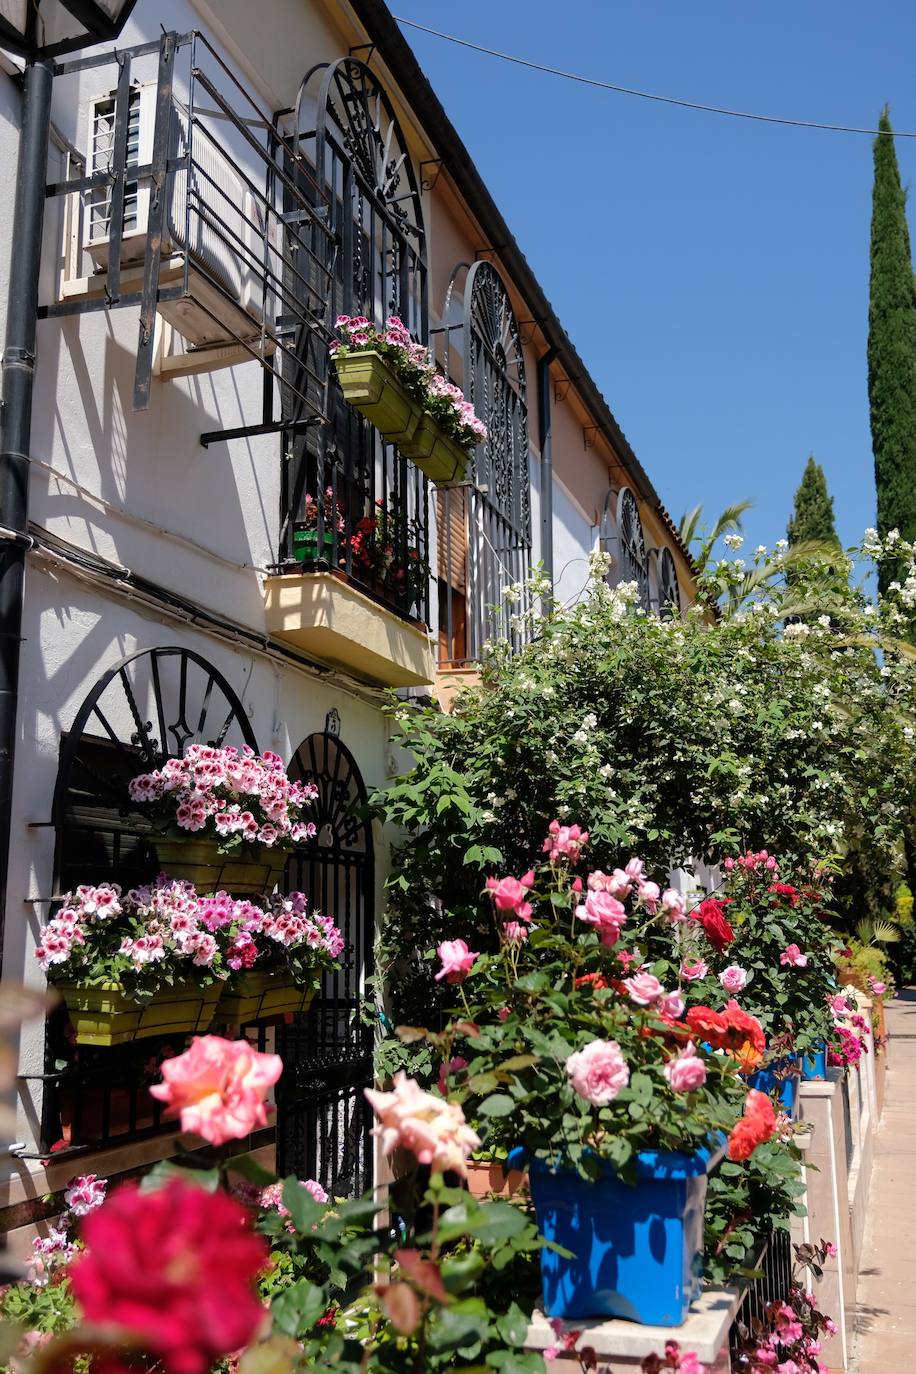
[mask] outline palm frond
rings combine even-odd
[[[742,517],[753,505],[752,499],[746,499],[725,508],[720,514],[715,523],[711,532],[711,542],[715,543],[720,537],[728,533],[741,531],[742,525]]]

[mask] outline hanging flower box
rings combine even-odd
[[[647,1150],[636,1156],[636,1184],[622,1182],[610,1161],[601,1161],[601,1176],[596,1180],[582,1178],[574,1169],[552,1168],[539,1157],[527,1162],[524,1150],[510,1152],[509,1167],[529,1166],[531,1194],[541,1235],[573,1254],[570,1259],[548,1248],[540,1252],[544,1312],[549,1318],[623,1318],[643,1325],[678,1326],[685,1320],[691,1303],[699,1296],[702,1271],[704,1209],[708,1175],[725,1153],[725,1137],[718,1137],[694,1153]]]
[[[406,389],[395,371],[381,355],[373,350],[336,356],[334,360],[338,378],[345,399],[377,429],[384,439],[402,448],[414,433],[422,414],[422,406]]]
[[[447,433],[433,416],[424,412],[411,438],[400,446],[402,453],[411,458],[432,482],[439,487],[447,487],[464,482],[470,460],[470,453]]]
[[[242,845],[230,854],[220,853],[221,841],[215,838],[177,835],[160,837],[156,841],[156,856],[161,869],[170,876],[191,883],[203,893],[224,889],[237,895],[252,895],[272,891],[281,878],[289,856],[288,851],[259,844]]]
[[[464,481],[474,447],[487,440],[487,430],[459,388],[437,372],[427,347],[413,340],[403,321],[392,315],[380,330],[364,317],[339,316],[335,324],[340,337],[329,346],[345,398],[378,429],[385,439],[397,445],[437,486],[449,486]]]
[[[277,970],[250,971],[231,979],[229,984],[223,986],[215,1018],[221,1024],[244,1025],[278,1015],[307,1012],[315,996],[315,988],[297,986],[288,980]]]
[[[112,983],[99,986],[83,986],[77,983],[59,982],[55,985],[64,1000],[77,1044],[109,1047],[152,1036],[176,1034],[204,1033],[212,1023],[221,992],[220,982],[204,987],[189,981],[161,989],[148,1001],[139,1001],[129,995],[119,983]]]

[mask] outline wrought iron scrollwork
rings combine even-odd
[[[664,548],[659,561],[659,613],[662,618],[674,618],[680,615],[681,608],[679,587],[674,559],[669,549]]]
[[[617,507],[617,529],[620,570],[619,580],[623,582],[633,582],[637,584],[640,605],[648,610],[648,563],[644,535],[636,498],[630,487],[622,487],[619,493]]]

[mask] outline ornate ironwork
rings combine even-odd
[[[630,487],[622,487],[618,495],[617,508],[617,532],[619,555],[619,581],[637,583],[640,604],[648,610],[648,564],[644,536],[636,498]]]
[[[661,553],[659,564],[659,613],[662,618],[673,618],[679,616],[681,608],[679,587],[674,559],[669,549],[664,548]]]
[[[392,106],[374,71],[353,57],[313,67],[299,88],[293,133],[288,142],[291,180],[312,186],[326,212],[335,254],[329,273],[328,317],[363,314],[379,325],[391,314],[399,314],[416,338],[427,339],[427,277],[424,230],[419,191],[409,153]],[[345,402],[332,375],[324,399],[326,425],[291,435],[283,475],[279,563],[302,562],[339,569],[402,615],[428,623],[428,484],[420,472]],[[315,339],[303,336],[302,375],[316,369],[308,354]],[[328,509],[320,499],[317,512],[308,500],[330,491]],[[286,414],[291,426],[301,418],[301,410],[291,406]]]
[[[257,750],[257,741],[243,704],[227,678],[201,655],[184,647],[158,647],[129,654],[104,673],[86,697],[62,741],[53,807],[56,831],[55,894],[104,879],[129,887],[152,879],[159,870],[148,826],[131,806],[127,786],[138,773],[159,766],[167,756],[182,755],[190,743],[248,745]],[[72,1046],[65,1038],[65,1010],[57,1008],[47,1020],[45,1074],[33,1076],[44,1083],[40,1157],[64,1147],[75,1151],[98,1148],[153,1134],[170,1127],[145,1089],[157,1078],[157,1062],[182,1048],[184,1036],[153,1037],[112,1049]],[[249,1032],[263,1043],[264,1027]]]
[[[445,370],[448,375],[456,351],[463,360],[463,391],[488,429],[488,438],[476,448],[473,466],[474,487],[469,494],[443,493],[444,528],[451,529],[457,504],[467,501],[467,658],[479,660],[486,637],[520,640],[502,596],[508,584],[524,582],[530,570],[531,542],[530,482],[527,394],[524,353],[520,329],[505,283],[493,263],[483,260],[470,264],[459,264],[453,272],[446,300]],[[452,344],[451,300],[464,273],[460,351]],[[453,590],[446,575],[446,620],[450,622]],[[454,637],[449,628],[445,634],[450,645]]]
[[[374,871],[371,826],[365,815],[366,791],[354,757],[336,735],[326,732],[308,737],[298,749],[288,770],[291,777],[317,784],[318,844],[292,856],[286,872],[286,890],[302,889],[313,906],[334,919],[347,942],[339,971],[326,975],[320,994],[307,1013],[278,1031],[277,1049],[284,1059],[284,1074],[278,1085],[277,1153],[279,1173],[317,1179],[330,1194],[357,1194],[372,1184],[371,1117],[362,1090],[372,1082],[373,1030],[366,1013],[366,978],[371,974],[374,931]]]

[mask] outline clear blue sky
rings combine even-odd
[[[405,27],[404,31],[560,317],[675,519],[696,502],[715,512],[728,502],[752,496],[756,505],[744,523],[749,544],[781,538],[808,452],[825,465],[842,540],[852,543],[875,516],[867,394],[866,348],[872,140],[865,136],[760,125],[597,91],[477,55]],[[886,100],[896,129],[916,130],[916,7],[911,0],[767,0],[462,0],[461,5],[415,0],[388,0],[394,13],[505,51],[598,78],[705,103],[872,129]],[[905,184],[916,179],[916,139],[899,139],[896,147]]]

